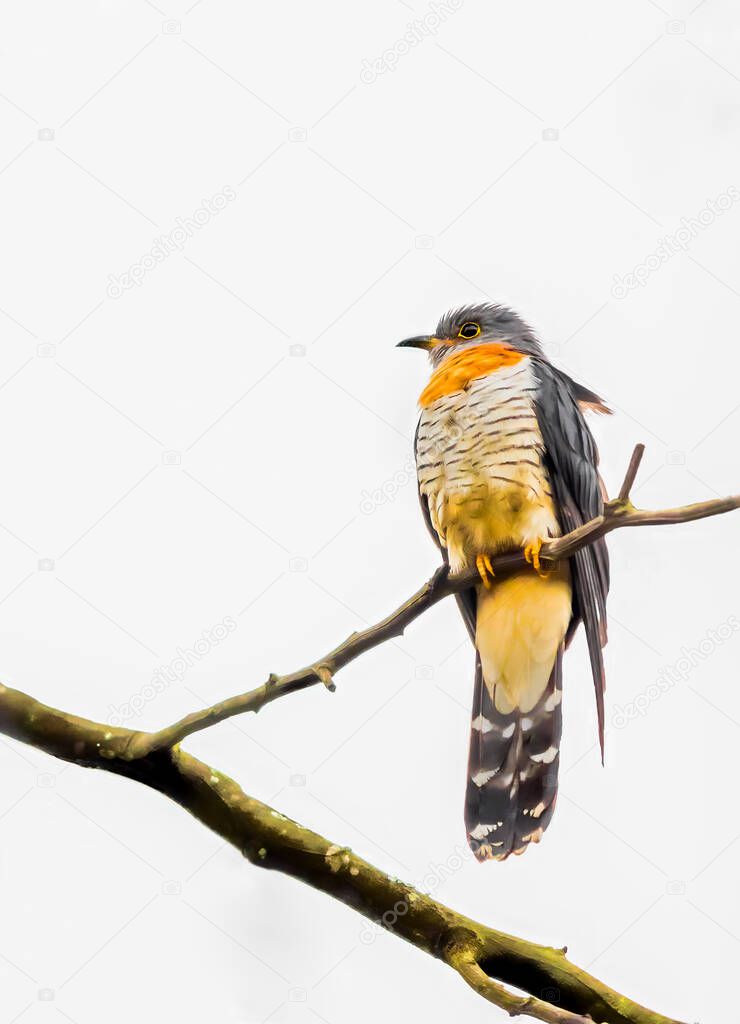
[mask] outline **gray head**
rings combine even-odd
[[[449,312],[441,318],[433,335],[421,335],[407,339],[399,343],[399,347],[421,348],[427,351],[433,364],[437,365],[449,355],[463,348],[486,343],[505,344],[518,351],[543,357],[542,349],[531,327],[508,307],[493,302],[466,306]]]

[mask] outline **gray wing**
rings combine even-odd
[[[537,417],[545,448],[544,461],[549,473],[557,506],[557,512],[562,532],[569,532],[603,512],[603,493],[598,471],[598,453],[595,442],[578,404],[581,392],[580,386],[544,360],[532,360],[539,385],[536,397]],[[604,749],[604,700],[605,678],[602,650],[607,641],[606,602],[609,586],[609,560],[605,542],[602,538],[577,552],[570,560],[573,590],[573,617],[568,635],[568,641],[581,620],[585,628],[595,689],[602,762]]]

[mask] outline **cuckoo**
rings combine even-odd
[[[606,600],[609,584],[609,561],[603,537],[546,573],[539,562],[542,541],[568,532],[601,513],[604,499],[596,445],[584,417],[585,411],[610,412],[601,398],[549,362],[533,330],[514,311],[497,304],[480,304],[450,312],[441,318],[433,335],[410,337],[399,345],[428,351],[432,374],[419,400],[421,411],[415,441],[419,497],[428,528],[453,572],[476,566],[480,583],[457,597],[476,655],[465,816],[468,841],[478,860],[503,860],[539,842],[552,817],[556,800],[562,717],[562,655],[580,622],[584,625],[595,688],[600,747],[603,761],[605,681],[602,650],[606,642]],[[522,550],[529,565],[525,570],[497,580],[490,561],[494,554]]]

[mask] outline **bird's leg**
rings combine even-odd
[[[534,541],[524,546],[523,551],[524,556],[527,562],[532,565],[534,569],[541,578],[547,578],[550,574],[541,568],[540,557],[540,552],[543,542],[543,538],[536,538]]]
[[[490,558],[487,554],[479,554],[476,558],[476,566],[484,587],[489,591],[492,587],[492,581],[495,574],[493,568]]]

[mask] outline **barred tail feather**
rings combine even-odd
[[[530,842],[539,842],[552,817],[556,802],[562,717],[561,703],[562,697],[561,673],[562,651],[558,653],[546,690],[535,708],[526,715],[516,709],[506,715],[496,710],[483,680],[479,661],[476,667],[476,673],[465,810],[465,818],[468,841],[478,860],[505,859],[512,853],[522,854]]]
[[[562,686],[561,675],[563,643],[570,613],[570,588],[567,578],[544,580],[531,576],[495,584],[492,592],[478,593],[476,641],[477,651],[465,815],[468,841],[478,860],[504,859],[512,853],[522,853],[531,842],[539,842],[551,819],[555,805],[562,720]]]

